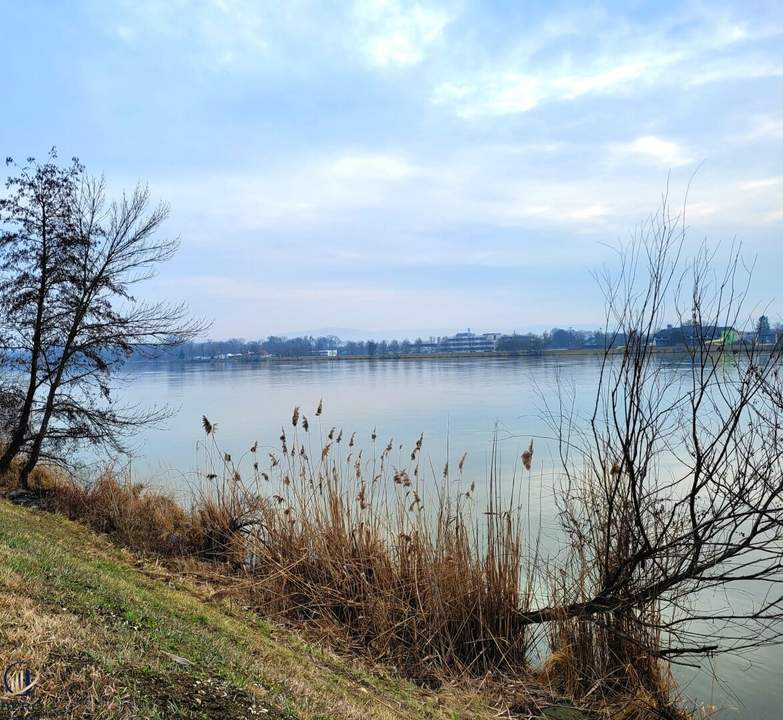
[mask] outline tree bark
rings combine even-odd
[[[47,219],[45,207],[42,208],[41,225],[42,244],[41,253],[41,274],[36,301],[36,316],[31,351],[29,384],[14,432],[0,459],[0,475],[7,473],[24,444],[26,432],[29,423],[35,396],[38,374],[38,364],[40,355],[42,338],[42,327],[46,296],[46,289],[48,278],[48,264]],[[27,489],[29,472],[19,477],[19,482],[22,488]]]

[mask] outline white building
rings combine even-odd
[[[501,337],[501,333],[487,333],[479,335],[469,331],[458,333],[455,336],[442,338],[440,343],[444,352],[495,352],[497,340]]]

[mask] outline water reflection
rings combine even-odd
[[[137,440],[133,476],[182,491],[198,466],[196,443],[202,438],[201,415],[218,424],[218,436],[223,449],[238,455],[258,440],[260,448],[277,449],[281,426],[290,427],[291,411],[298,404],[309,420],[313,446],[319,445],[333,426],[344,429],[346,438],[355,431],[358,445],[366,447],[375,428],[381,447],[393,438],[400,449],[401,465],[423,431],[425,439],[423,453],[430,460],[433,474],[440,473],[448,457],[452,468],[467,451],[464,473],[468,482],[475,478],[480,502],[481,481],[488,476],[493,433],[497,430],[500,471],[505,482],[520,476],[520,454],[535,437],[534,472],[522,478],[535,484],[529,493],[541,519],[544,544],[553,551],[559,539],[553,492],[559,465],[557,449],[542,411],[546,404],[557,408],[558,382],[573,394],[576,417],[590,417],[601,361],[591,356],[562,358],[343,361],[205,365],[137,365],[130,369],[122,399],[147,405],[166,403],[178,410],[165,429],[148,430]],[[783,650],[769,647],[745,657],[720,657],[713,665],[723,684],[713,681],[708,673],[682,669],[677,673],[688,696],[724,707],[721,718],[757,717],[778,718],[783,704],[783,689],[779,682]],[[682,362],[671,358],[663,361],[675,376]],[[320,399],[325,411],[321,418],[314,417]]]

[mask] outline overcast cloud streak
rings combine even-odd
[[[611,246],[624,239],[654,209],[667,185],[677,204],[691,181],[687,219],[695,242],[742,240],[746,254],[759,259],[752,297],[778,320],[783,307],[776,268],[783,267],[783,7],[779,2],[653,3],[628,11],[626,3],[508,3],[363,0],[350,3],[305,2],[261,3],[245,0],[77,0],[67,3],[0,1],[6,79],[0,123],[0,152],[20,158],[58,146],[64,158],[77,154],[116,189],[143,180],[174,207],[168,230],[183,237],[182,251],[150,288],[162,297],[175,285],[197,313],[215,318],[214,335],[254,337],[306,327],[361,327],[390,333],[402,328],[495,328],[505,330],[600,323],[602,301],[589,272],[612,258]]]

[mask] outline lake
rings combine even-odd
[[[239,456],[257,440],[260,448],[278,451],[281,427],[290,428],[292,409],[297,405],[308,418],[314,447],[333,427],[342,428],[346,437],[355,431],[358,444],[366,446],[374,430],[380,443],[393,439],[407,455],[424,432],[423,454],[432,461],[432,473],[439,476],[448,456],[452,469],[466,452],[465,477],[480,483],[488,476],[493,436],[497,437],[503,482],[520,474],[520,455],[534,438],[535,501],[541,505],[543,543],[553,549],[559,540],[554,494],[558,464],[555,444],[545,418],[547,405],[556,409],[559,385],[574,396],[573,410],[582,418],[590,414],[601,360],[596,356],[560,356],[556,357],[286,362],[170,365],[140,364],[129,366],[121,392],[122,400],[147,406],[167,404],[177,412],[163,427],[148,430],[136,439],[131,471],[135,479],[168,487],[184,495],[199,466],[198,442],[203,438],[202,414],[218,426],[217,437],[223,450]],[[721,706],[720,718],[778,718],[783,707],[783,686],[780,682],[783,648],[764,648],[744,657],[725,656],[713,661],[717,681],[708,671],[677,670],[682,690],[692,699]],[[315,409],[323,400],[323,416],[315,418]],[[677,373],[677,360],[666,361]]]

